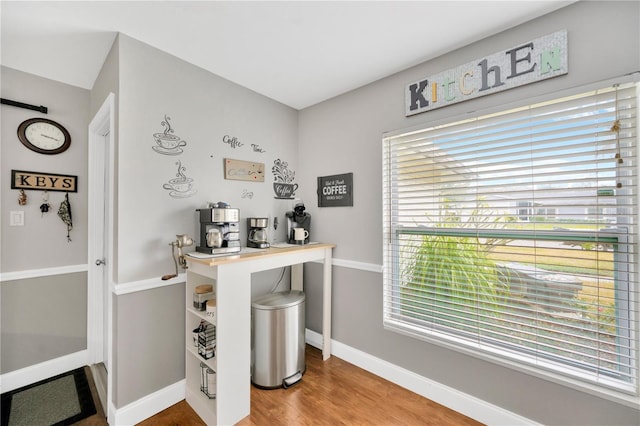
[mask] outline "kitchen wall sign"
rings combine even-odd
[[[326,176],[317,178],[318,207],[330,207],[353,206],[353,173],[347,173],[336,175]]]
[[[567,30],[561,30],[509,49],[501,51],[407,85],[405,89],[405,116],[410,116],[478,97],[491,94],[524,85],[563,75],[568,73],[568,53]]]
[[[78,177],[73,175],[65,175],[48,173],[17,170],[11,170],[11,189],[28,190],[40,190],[72,192],[77,192],[77,181]]]
[[[226,158],[224,161],[224,175],[225,179],[258,182],[264,182],[264,163],[246,161],[230,159]]]

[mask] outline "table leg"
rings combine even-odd
[[[295,264],[291,266],[291,290],[303,291],[303,264]]]
[[[332,249],[325,249],[325,254],[323,262],[323,326],[322,330],[323,336],[323,347],[322,345],[323,360],[327,360],[331,355],[331,319],[332,279],[331,275],[332,269]]]

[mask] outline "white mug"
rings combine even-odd
[[[294,228],[294,239],[297,241],[303,241],[308,238],[309,234],[309,232],[303,228]]]

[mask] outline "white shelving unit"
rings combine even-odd
[[[186,349],[185,359],[186,369],[185,375],[186,379],[186,399],[190,405],[194,408],[207,424],[217,424],[217,403],[216,399],[211,399],[201,391],[201,369],[200,365],[204,362],[207,366],[217,372],[217,356],[206,360],[198,353],[198,347],[193,345],[193,330],[199,327],[202,320],[206,321],[211,324],[216,325],[208,320],[204,311],[199,311],[193,307],[193,295],[195,287],[202,284],[212,284],[215,292],[217,293],[215,278],[212,276],[199,275],[189,270],[187,271],[186,294],[185,298],[186,304],[186,319],[185,323]]]
[[[328,359],[330,355],[331,315],[331,264],[333,244],[316,244],[281,249],[272,248],[257,252],[204,259],[187,257],[188,264],[186,286],[185,342],[186,352],[185,356],[186,400],[201,418],[209,425],[228,425],[237,423],[250,414],[251,300],[251,274],[257,272],[285,266],[292,266],[292,289],[302,290],[302,264],[311,261],[322,261],[323,268],[323,359]],[[201,319],[211,323],[204,312],[193,308],[193,294],[195,287],[203,284],[213,284],[216,300],[216,346],[215,357],[208,360],[204,359],[193,344],[192,331],[199,326]],[[216,397],[212,400],[200,390],[201,361],[216,372]]]

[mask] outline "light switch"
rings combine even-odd
[[[11,211],[10,214],[10,226],[24,226],[24,211]]]

